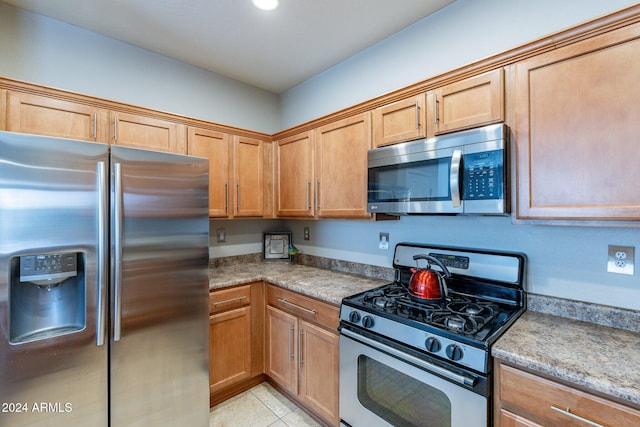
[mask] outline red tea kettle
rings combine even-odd
[[[409,269],[413,274],[410,280],[409,287],[409,293],[411,297],[422,300],[427,300],[431,301],[444,300],[447,296],[447,287],[445,278],[449,278],[451,275],[445,265],[439,260],[432,256],[421,254],[413,255],[413,259],[417,261],[423,259],[427,261],[426,269],[414,268]],[[431,263],[437,265],[442,271],[442,273],[435,271],[431,269]]]

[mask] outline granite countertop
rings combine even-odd
[[[640,333],[557,316],[550,314],[526,311],[500,338],[492,347],[493,356],[515,366],[519,366],[529,370],[608,398],[640,409]]]
[[[285,262],[253,262],[213,268],[209,269],[210,290],[256,281],[263,280],[282,287],[338,306],[343,298],[367,290],[386,284],[388,280],[377,279],[363,276]]]

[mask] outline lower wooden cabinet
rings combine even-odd
[[[336,330],[339,317],[339,308],[272,285],[267,285],[267,305],[265,326],[266,338],[265,370],[268,377],[302,405],[327,423],[338,426],[339,422],[339,337]]]
[[[552,381],[495,361],[495,374],[494,425],[498,427],[577,426],[599,426],[631,427],[640,425],[640,411]]]
[[[210,357],[209,361],[210,383],[210,404],[214,405],[264,380],[262,373],[263,369],[263,311],[264,303],[262,282],[256,282],[236,287],[221,289],[210,293],[210,322],[209,335]]]

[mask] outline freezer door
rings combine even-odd
[[[205,427],[209,425],[208,402],[208,247],[209,242],[208,197],[208,163],[206,159],[120,147],[111,147],[111,202],[112,278],[111,370],[110,410],[112,427],[136,426],[145,427],[177,426]]]
[[[38,136],[0,132],[0,405],[0,426],[99,426],[106,427],[108,420],[107,386],[108,341],[101,341],[96,332],[103,331],[105,315],[95,316],[103,299],[98,292],[101,276],[107,277],[108,268],[101,269],[100,259],[107,261],[108,253],[101,254],[99,246],[101,239],[107,236],[107,222],[100,224],[98,218],[107,216],[108,190],[108,149],[106,145]]]

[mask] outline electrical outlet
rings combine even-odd
[[[379,233],[379,249],[388,250],[389,246],[389,233],[381,233],[383,232]]]
[[[217,243],[225,243],[226,241],[226,235],[225,228],[218,228],[216,231],[217,239]]]
[[[613,273],[632,275],[634,274],[634,247],[630,246],[624,246],[608,245],[608,258],[607,271]]]
[[[309,240],[310,238],[310,228],[308,227],[304,227],[304,233],[303,231],[304,240]]]

